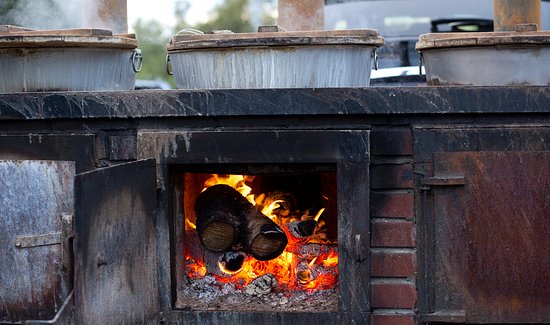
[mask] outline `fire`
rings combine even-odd
[[[230,186],[234,188],[245,197],[253,204],[255,205],[254,195],[251,194],[252,188],[245,183],[249,181],[253,181],[254,176],[235,175],[223,175],[213,174],[212,177],[205,181],[203,192],[207,188],[214,185],[219,184],[225,184]]]
[[[319,211],[314,218],[315,221],[318,221],[321,215],[325,210],[325,208],[320,209]]]
[[[192,258],[188,256],[186,256],[187,267],[188,271],[188,275],[192,278],[201,278],[205,276],[207,272],[207,269],[204,263],[198,263],[192,262]]]
[[[333,252],[331,252],[322,262],[325,267],[332,267],[337,266],[338,262],[338,257],[337,253]]]
[[[266,274],[273,274],[277,280],[279,290],[322,290],[335,288],[337,284],[338,272],[338,257],[336,246],[325,238],[326,225],[321,219],[324,208],[313,215],[309,215],[309,211],[298,213],[292,211],[284,193],[274,193],[254,195],[252,189],[246,182],[253,182],[254,176],[232,175],[214,175],[204,182],[204,189],[217,184],[226,184],[236,189],[264,214],[270,218],[284,230],[289,240],[285,251],[276,258],[268,261],[259,261],[243,253],[246,257],[242,263],[242,267],[228,270],[225,265],[218,260],[217,267],[220,274],[211,271],[200,257],[194,256],[186,249],[184,256],[187,276],[191,279],[198,279],[204,277],[207,273],[211,273],[219,283],[232,283],[239,288],[245,287],[255,279]],[[300,237],[301,228],[298,229],[298,235],[291,225],[308,220],[315,220],[306,222],[314,225],[313,231],[306,236]],[[195,225],[187,219],[188,229],[196,229]]]
[[[186,220],[186,226],[187,226],[191,229],[196,229],[196,225],[187,219]]]

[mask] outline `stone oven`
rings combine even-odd
[[[200,130],[187,132],[169,131],[143,131],[138,136],[141,155],[155,157],[169,172],[169,183],[162,185],[172,189],[171,201],[173,205],[172,282],[176,309],[232,313],[240,314],[287,313],[288,319],[344,319],[361,312],[368,303],[367,295],[357,296],[356,286],[367,273],[368,230],[369,224],[365,214],[368,209],[368,181],[369,130],[250,130],[226,130],[222,131]],[[240,214],[245,215],[238,228],[232,218]],[[241,201],[235,211],[230,208],[235,200]],[[268,243],[266,247],[260,245],[261,240]],[[352,202],[351,197],[362,198]],[[222,242],[230,236],[229,243]]]
[[[549,206],[550,120],[548,114],[549,87],[457,87],[301,89],[12,93],[0,95],[0,175],[2,179],[0,236],[0,322],[78,323],[269,324],[309,323],[338,324],[495,323],[550,323],[549,264]],[[226,189],[240,211],[226,201],[218,206],[233,213],[244,210],[262,222],[259,227],[239,212],[235,223],[214,218],[197,221],[204,187]],[[222,220],[209,234],[230,233],[229,237],[214,236],[214,246],[195,232],[213,220]],[[266,201],[280,198],[273,222],[263,210]],[[254,201],[234,195],[236,184],[250,186]],[[290,268],[270,267],[280,256],[289,256]],[[285,250],[276,256],[264,255],[271,247],[278,254],[283,245]],[[331,280],[316,286],[316,279]],[[253,264],[253,275],[246,271]]]

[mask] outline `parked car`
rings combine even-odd
[[[493,30],[493,1],[465,0],[460,1],[452,0],[367,0],[361,1],[325,0],[325,29],[345,29],[368,28],[378,30],[385,39],[385,44],[378,51],[378,71],[372,71],[371,78],[371,86],[381,85],[406,86],[425,84],[425,76],[419,74],[420,56],[414,48],[420,34],[435,32],[484,32]],[[540,29],[550,29],[550,0],[543,0],[541,9],[542,17],[542,25]]]
[[[171,85],[167,82],[161,79],[146,80],[142,79],[137,79],[135,83],[135,89],[137,90],[154,89],[172,89]]]

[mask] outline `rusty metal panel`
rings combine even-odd
[[[159,295],[157,246],[155,222],[156,196],[156,183],[155,160],[151,159],[119,165],[77,175],[75,182],[75,245],[76,249],[75,266],[75,320],[77,324],[138,324],[154,322],[160,310]]]
[[[445,310],[464,310],[465,322],[496,323],[527,323],[550,322],[550,218],[550,152],[458,152],[434,154],[434,176],[465,177],[465,186],[434,187],[434,244],[434,299],[433,304],[435,313]]]
[[[40,319],[45,320],[53,318],[67,296],[69,290],[62,264],[62,249],[60,244],[62,227],[62,215],[73,214],[73,182],[75,171],[74,162],[58,161],[0,161],[0,182],[2,186],[0,196],[0,322],[19,322],[31,319]]]

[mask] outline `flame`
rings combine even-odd
[[[212,274],[219,283],[232,283],[240,289],[249,284],[258,277],[269,273],[275,276],[280,290],[321,290],[335,288],[337,284],[338,270],[338,256],[334,248],[328,248],[319,251],[318,255],[313,258],[299,255],[302,246],[311,242],[328,247],[331,243],[327,240],[324,231],[326,230],[325,221],[318,221],[325,209],[320,209],[315,216],[309,215],[309,211],[298,213],[292,212],[285,193],[261,193],[257,195],[252,194],[252,188],[245,183],[253,181],[253,176],[213,174],[210,178],[205,181],[203,191],[208,187],[218,184],[226,184],[236,189],[263,213],[284,229],[289,240],[286,250],[277,258],[267,261],[259,261],[249,256],[244,261],[241,269],[236,271],[227,271],[219,261],[218,266],[224,275]],[[306,239],[296,238],[288,232],[288,228],[283,225],[291,222],[305,220],[314,219],[318,223],[313,235]],[[202,278],[209,272],[204,262],[200,258],[191,256],[186,250],[185,259],[186,272],[189,278],[194,279]],[[186,219],[187,230],[191,231],[197,227]]]
[[[317,257],[316,257],[312,259],[311,262],[308,263],[309,268],[310,267],[314,264],[317,259]]]
[[[314,218],[315,221],[318,221],[321,215],[325,210],[325,208],[321,208],[323,209],[320,209]]]
[[[189,229],[196,229],[196,225],[190,221],[188,220],[190,219],[186,219],[185,222],[186,222],[186,226],[189,226],[185,228]]]
[[[222,272],[228,275],[232,275],[240,272],[241,270],[241,269],[234,271],[229,270],[225,268],[225,267],[221,261],[218,261],[218,266]]]
[[[333,252],[331,252],[322,262],[322,264],[326,267],[334,267],[338,265],[338,257],[337,253]]]
[[[204,263],[198,262],[198,263],[193,260],[190,256],[186,256],[185,260],[186,262],[186,266],[188,271],[187,274],[190,278],[200,278],[204,277],[207,273],[207,269]]]
[[[267,216],[271,219],[275,221],[277,219],[276,215],[273,214],[273,211],[279,208],[281,203],[285,202],[282,200],[275,200],[268,205],[263,207],[261,211],[263,214]]]
[[[256,205],[253,194],[251,194],[252,188],[245,183],[248,181],[253,181],[254,176],[237,175],[226,175],[212,174],[212,177],[211,177],[205,181],[203,191],[207,189],[208,187],[219,184],[225,184],[230,186],[234,188],[245,197],[254,205]]]

